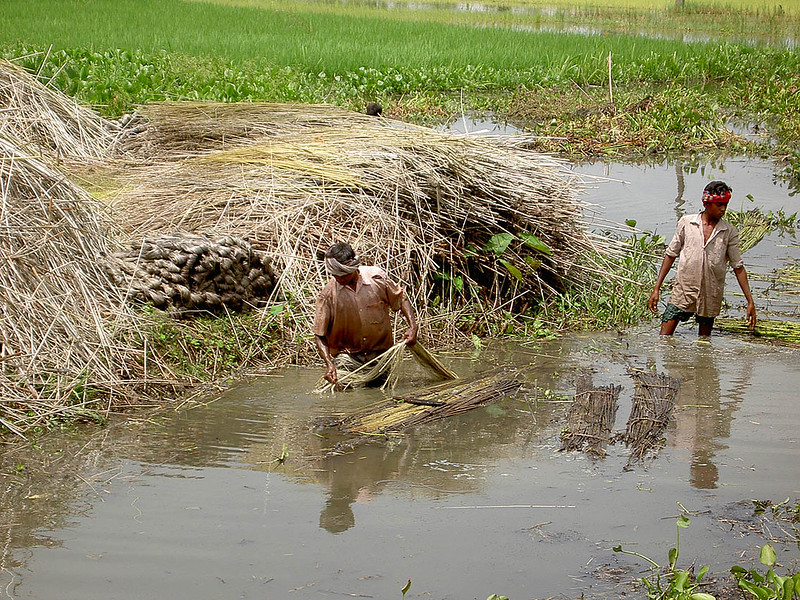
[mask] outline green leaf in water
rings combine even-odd
[[[771,567],[775,565],[776,561],[776,554],[774,549],[771,544],[766,544],[761,548],[760,555],[760,562],[765,565]]]
[[[626,225],[633,228],[636,227],[637,223],[637,221],[633,219],[627,219],[625,222]]]

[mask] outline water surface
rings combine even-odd
[[[45,438],[39,451],[17,449],[15,459],[32,467],[3,482],[0,597],[82,599],[187,598],[399,598],[402,585],[413,579],[408,598],[484,598],[494,592],[518,598],[601,596],[645,569],[645,564],[611,551],[618,543],[664,562],[674,538],[678,502],[692,513],[692,525],[681,538],[681,563],[706,562],[716,577],[724,578],[731,564],[755,561],[762,537],[753,531],[752,499],[800,499],[798,446],[800,355],[796,349],[766,347],[723,335],[698,343],[691,329],[680,330],[674,340],[661,340],[650,327],[620,335],[584,335],[531,345],[493,343],[481,353],[441,356],[459,373],[466,376],[501,364],[524,369],[525,391],[463,415],[421,427],[389,441],[377,440],[336,456],[326,454],[342,437],[308,427],[313,416],[347,413],[384,398],[380,389],[324,396],[311,393],[321,370],[294,368],[235,387],[213,402],[183,413]],[[558,451],[566,410],[578,373],[591,372],[596,385],[622,384],[616,429],[625,428],[633,394],[632,369],[655,370],[683,380],[664,450],[644,464],[626,470],[627,448],[614,444],[604,460]],[[426,374],[410,360],[402,365],[407,388],[431,383]],[[797,565],[800,554],[795,544],[781,545],[780,562]]]

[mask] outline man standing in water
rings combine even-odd
[[[754,330],[756,319],[755,307],[739,248],[739,235],[736,228],[722,219],[731,196],[731,188],[721,181],[713,181],[705,187],[702,198],[704,209],[701,213],[682,217],[679,221],[673,239],[667,248],[654,289],[649,298],[648,304],[651,311],[657,312],[660,288],[675,260],[679,258],[677,275],[671,295],[662,318],[660,335],[673,335],[679,321],[686,321],[694,314],[698,324],[700,336],[710,336],[715,318],[720,312],[725,282],[726,264],[730,264],[747,301],[746,317],[749,329]]]
[[[326,269],[332,277],[317,298],[313,328],[317,348],[327,367],[325,379],[334,384],[338,381],[337,367],[334,359],[343,354],[363,365],[394,345],[393,333],[389,309],[401,312],[409,326],[403,337],[408,346],[417,342],[418,327],[413,309],[404,290],[389,278],[383,270],[375,266],[360,266],[360,261],[349,244],[341,242],[331,246],[325,254]]]

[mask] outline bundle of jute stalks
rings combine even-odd
[[[405,350],[408,349],[417,362],[439,378],[446,379],[458,379],[457,374],[446,366],[433,354],[418,341],[410,346],[402,341],[397,343],[373,359],[361,365],[351,364],[352,370],[338,369],[339,377],[336,384],[332,384],[323,379],[316,385],[314,393],[323,393],[337,391],[343,391],[351,388],[363,386],[379,379],[383,381],[381,389],[393,389],[398,380],[398,369]]]
[[[407,393],[365,408],[358,413],[338,419],[326,419],[318,423],[326,427],[333,427],[347,433],[367,436],[398,433],[410,428],[460,414],[502,399],[504,396],[518,392],[523,385],[518,370],[501,368],[469,378],[451,380],[416,391]]]
[[[128,290],[128,299],[150,303],[159,309],[238,310],[265,300],[274,289],[275,279],[270,258],[265,252],[254,250],[245,239],[229,235],[211,237],[185,233],[175,233],[171,235],[144,238],[140,243],[133,243],[128,251],[115,253],[114,269],[119,286]]]
[[[631,450],[628,465],[643,460],[647,452],[657,452],[664,444],[664,432],[673,414],[675,400],[682,381],[665,374],[631,370],[630,374],[635,383],[635,391],[631,410],[622,439]]]
[[[612,430],[616,414],[618,398],[622,387],[617,385],[599,386],[593,385],[591,374],[584,374],[578,377],[575,396],[567,415],[567,424],[561,435],[562,445],[561,450],[567,451],[582,450],[592,455],[603,456],[606,452],[605,448],[612,440]]]

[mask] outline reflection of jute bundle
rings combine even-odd
[[[169,236],[146,238],[139,244],[133,244],[129,251],[116,254],[116,273],[121,285],[129,287],[131,299],[148,302],[159,308],[205,309],[214,311],[222,308],[237,309],[269,295],[275,284],[270,258],[263,252],[254,251],[245,240],[229,235],[213,239],[193,234],[174,234]]]

